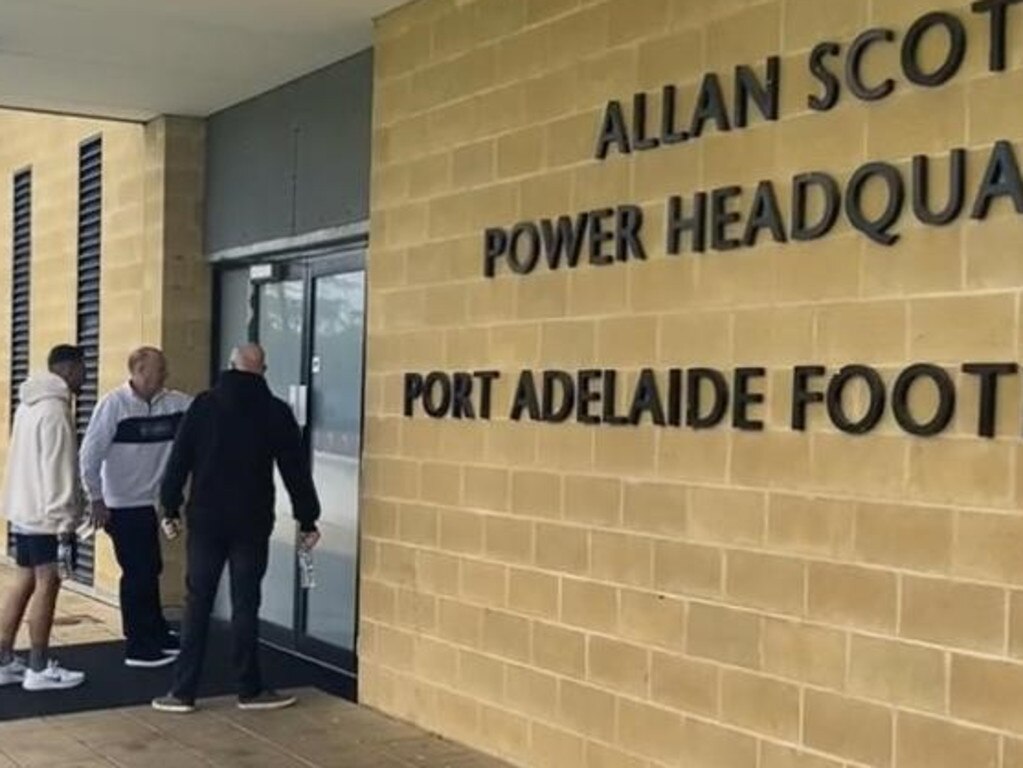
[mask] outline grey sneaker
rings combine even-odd
[[[187,714],[195,711],[195,703],[171,694],[168,695],[154,699],[152,702],[152,708],[157,711],[180,714]]]
[[[19,657],[15,656],[8,664],[0,665],[0,686],[18,684],[22,684],[28,668],[25,660]]]
[[[283,695],[271,690],[267,689],[254,696],[243,697],[239,695],[238,702],[238,708],[244,710],[272,710],[285,708],[294,705],[297,700],[294,696]]]

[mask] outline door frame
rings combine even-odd
[[[249,282],[249,318],[247,333],[248,341],[257,341],[259,318],[259,288],[264,284],[289,280],[302,280],[304,295],[301,368],[299,384],[310,387],[312,374],[313,321],[315,314],[315,281],[321,277],[365,271],[367,242],[364,237],[296,254],[287,254],[287,259],[259,257],[218,267],[214,293],[214,317],[220,318],[219,274],[234,268],[248,268],[251,276]],[[359,634],[359,592],[361,553],[361,510],[356,519],[353,649],[343,649],[307,635],[305,631],[308,613],[308,594],[301,587],[298,573],[297,538],[295,543],[293,616],[291,628],[287,628],[260,620],[260,638],[268,644],[330,666],[355,677],[358,671],[357,647]],[[362,474],[362,451],[365,429],[365,389],[366,325],[364,321],[362,352],[363,375],[361,382],[362,411],[360,417],[359,483],[361,488]],[[308,417],[302,432],[303,444],[311,462],[311,426],[314,416],[311,399],[306,401]],[[219,375],[218,354],[220,348],[219,339],[214,339],[212,366],[215,375]],[[319,584],[317,589],[327,589],[329,585]],[[368,307],[368,300],[364,305],[364,318]]]

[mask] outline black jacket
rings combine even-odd
[[[191,476],[192,481],[187,513],[191,530],[216,530],[238,535],[269,535],[273,528],[275,497],[273,466],[276,462],[292,501],[294,515],[303,531],[312,531],[320,514],[320,507],[301,433],[288,405],[273,396],[263,377],[248,373],[231,371],[224,373],[215,387],[197,397],[184,417],[178,431],[161,488],[161,502],[167,517],[176,517],[181,507],[186,480]]]

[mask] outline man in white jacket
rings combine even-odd
[[[61,344],[50,352],[47,372],[34,375],[21,384],[9,448],[3,510],[14,533],[17,569],[14,583],[0,610],[0,686],[21,683],[24,689],[35,691],[73,688],[84,681],[84,673],[66,670],[49,657],[49,642],[60,583],[57,554],[61,543],[69,546],[82,511],[76,468],[76,440],[71,418],[71,398],[79,392],[87,374],[81,349]],[[17,633],[30,601],[29,630],[31,647],[29,664],[14,656],[13,649]]]
[[[119,588],[123,630],[126,638],[125,663],[131,667],[155,668],[173,663],[179,648],[179,640],[171,634],[162,611],[159,581],[162,565],[156,506],[160,485],[179,424],[192,399],[181,392],[166,390],[167,368],[165,356],[159,349],[144,346],[131,354],[128,363],[130,380],[101,399],[92,415],[82,443],[80,461],[82,481],[91,503],[94,527],[105,529],[113,541],[115,554],[122,571]]]

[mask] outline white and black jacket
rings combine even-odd
[[[136,394],[128,382],[101,399],[92,415],[80,449],[80,464],[82,483],[90,501],[103,500],[109,509],[152,507],[157,503],[160,485],[180,421],[192,400],[184,393],[168,390],[159,393],[148,403]]]

